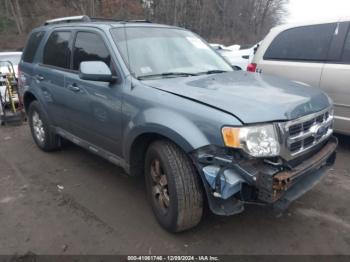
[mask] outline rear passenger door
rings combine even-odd
[[[113,74],[121,76],[116,73],[116,64],[112,55],[112,48],[108,45],[108,41],[100,30],[88,30],[76,31],[75,40],[73,44],[72,72],[66,75],[65,85],[67,90],[70,90],[70,109],[69,113],[73,130],[72,133],[76,136],[98,147],[120,156],[121,123],[122,119],[121,115],[122,111],[122,82],[120,77],[115,83],[111,83],[83,80],[79,78],[78,72],[81,62],[88,61],[101,61],[106,63],[110,68]]]
[[[65,130],[70,131],[68,108],[70,104],[71,96],[70,92],[65,87],[64,82],[65,72],[70,71],[70,64],[72,44],[72,31],[68,30],[56,30],[51,33],[48,38],[41,54],[41,63],[37,64],[35,71],[34,78],[46,106],[52,124]]]
[[[335,56],[334,59],[326,64],[323,71],[320,85],[323,90],[332,98],[334,102],[335,114],[335,130],[342,133],[350,134],[350,40],[349,23],[346,23],[346,29],[347,30],[343,29],[343,36],[339,32],[339,43],[334,50],[339,51]]]
[[[280,33],[272,42],[264,55],[263,60],[259,61],[257,72],[261,71],[263,73],[281,76],[288,78],[288,79],[303,82],[313,86],[318,87],[320,82],[320,78],[331,44],[333,36],[337,28],[337,23],[332,23],[326,24],[305,26],[289,29]]]

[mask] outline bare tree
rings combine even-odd
[[[4,11],[5,11],[3,15],[8,19],[14,21],[16,25],[18,33],[21,34],[24,32],[24,26],[23,17],[21,9],[21,5],[19,4],[18,0],[5,0],[4,5]]]
[[[288,0],[195,0],[153,0],[150,6],[153,20],[163,23],[179,25],[184,26],[198,33],[206,38],[229,43],[234,41],[243,42],[255,42],[259,40],[267,33],[269,29],[277,24],[281,19],[281,15],[285,13],[285,6]]]
[[[271,28],[281,22],[285,13],[285,6],[288,0],[0,0],[0,28],[4,28],[1,24],[7,24],[6,33],[0,31],[0,48],[6,45],[22,46],[26,35],[32,28],[42,24],[45,20],[61,16],[76,15],[84,15],[122,19],[147,19],[156,22],[188,28],[210,41],[231,44],[235,43],[252,44],[260,40]],[[14,40],[16,35],[16,43],[7,40],[13,36]]]

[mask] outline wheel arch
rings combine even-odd
[[[130,175],[134,176],[138,176],[143,174],[144,168],[144,161],[147,150],[150,145],[154,142],[158,140],[168,140],[176,145],[186,153],[188,153],[195,149],[186,139],[177,134],[173,131],[163,132],[151,131],[147,131],[136,135],[130,144],[129,151],[128,149],[126,153],[130,168]]]
[[[38,100],[36,96],[31,92],[28,91],[24,93],[23,97],[23,101],[24,107],[26,112],[28,113],[28,110],[30,105],[33,101],[37,101]]]
[[[205,133],[203,129],[198,126],[198,119],[195,119],[175,111],[163,108],[150,108],[137,115],[126,124],[126,128],[123,133],[123,156],[129,164],[130,170],[134,170],[133,166],[140,166],[140,162],[144,160],[145,153],[150,143],[158,139],[167,139],[182,149],[185,153],[189,153],[194,150],[210,144],[208,134]],[[134,172],[130,172],[130,174],[136,174]]]

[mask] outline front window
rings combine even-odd
[[[221,72],[232,71],[230,65],[214,51],[203,41],[191,32],[185,30],[168,28],[134,27],[118,28],[110,30],[117,46],[133,75],[140,79],[150,77],[168,76],[173,75],[177,76],[184,75],[196,75],[211,72]]]
[[[79,70],[81,62],[90,61],[101,61],[105,63],[110,67],[111,61],[111,57],[107,48],[102,38],[98,35],[94,33],[88,32],[78,32],[76,38],[74,47],[73,64],[73,70]]]

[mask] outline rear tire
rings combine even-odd
[[[171,232],[178,232],[186,230],[196,226],[201,220],[203,212],[203,195],[199,177],[192,163],[186,154],[174,144],[165,140],[160,140],[151,144],[146,153],[145,168],[145,175],[148,197],[157,220],[163,228]]]
[[[61,143],[59,136],[54,133],[50,128],[50,124],[39,102],[34,100],[29,106],[28,115],[28,120],[32,135],[35,142],[40,149],[46,152],[54,151],[60,148]]]

